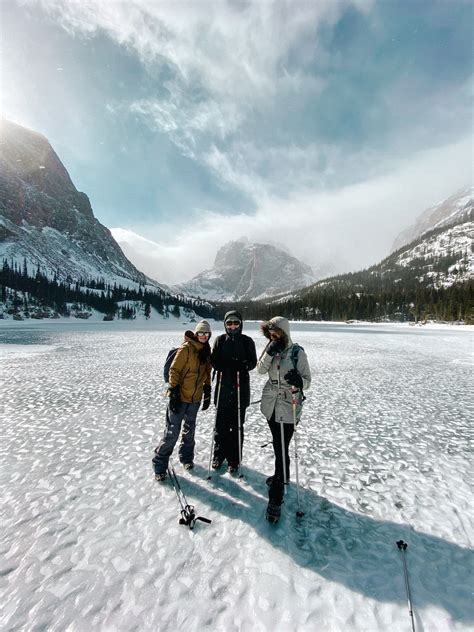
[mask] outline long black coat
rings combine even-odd
[[[255,368],[257,361],[255,344],[252,338],[243,334],[239,331],[231,334],[225,333],[216,338],[211,355],[211,365],[218,372],[216,384],[214,391],[214,400],[216,404],[219,391],[219,373],[221,379],[219,401],[219,408],[237,408],[237,372],[240,372],[240,404],[242,409],[250,404],[250,385],[249,372]]]

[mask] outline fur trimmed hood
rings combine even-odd
[[[273,318],[268,321],[263,322],[260,327],[262,334],[270,341],[270,330],[276,330],[280,331],[285,342],[285,348],[292,344],[290,333],[290,326],[289,322],[286,318],[279,316]]]

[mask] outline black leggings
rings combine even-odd
[[[275,468],[273,481],[269,489],[269,497],[270,501],[276,504],[281,504],[283,499],[284,490],[285,474],[286,472],[286,481],[289,481],[290,475],[290,461],[288,448],[292,437],[294,433],[294,425],[290,423],[284,423],[282,424],[275,422],[275,414],[273,413],[272,417],[267,421],[272,435],[275,460]],[[283,465],[283,451],[285,458],[285,469]],[[283,430],[283,447],[282,444],[282,428]]]
[[[226,458],[229,465],[238,466],[240,462],[239,453],[239,438],[238,434],[239,426],[237,408],[227,408],[219,407],[216,417],[216,423],[214,441],[214,459],[222,463]],[[241,432],[240,444],[243,448],[244,436],[244,423],[246,408],[241,408],[240,412],[241,422],[240,428]]]

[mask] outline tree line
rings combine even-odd
[[[146,317],[150,315],[151,306],[162,314],[167,313],[180,318],[180,307],[191,309],[202,318],[223,319],[225,312],[231,309],[238,309],[246,319],[265,320],[278,314],[293,320],[310,320],[343,321],[351,320],[415,322],[425,320],[474,322],[473,281],[456,282],[449,287],[427,287],[418,280],[412,269],[382,270],[376,269],[337,276],[286,296],[264,301],[222,302],[212,304],[196,298],[170,294],[162,290],[151,291],[141,285],[136,289],[106,283],[103,279],[69,282],[47,277],[38,265],[34,273],[30,274],[25,260],[22,267],[4,258],[0,276],[1,300],[6,303],[8,287],[15,292],[20,291],[37,300],[40,305],[49,306],[60,314],[68,313],[68,304],[77,304],[93,308],[102,313],[132,319],[135,314],[134,302],[142,303]],[[132,305],[118,306],[125,301],[129,301]]]
[[[173,295],[158,288],[154,292],[141,285],[137,289],[126,287],[116,283],[112,284],[106,283],[103,279],[71,280],[59,280],[56,276],[49,278],[38,265],[35,271],[30,271],[25,258],[22,267],[14,261],[9,261],[4,258],[0,274],[0,281],[1,301],[6,303],[8,289],[13,291],[26,293],[41,305],[50,307],[60,314],[66,314],[68,310],[68,304],[81,304],[97,310],[104,314],[129,314],[129,310],[133,315],[133,308],[119,308],[118,303],[123,301],[140,302],[144,305],[145,315],[150,314],[151,307],[155,308],[160,314],[167,312],[180,317],[180,307],[194,310],[201,318],[213,318],[215,314],[213,307],[207,302],[182,295]]]
[[[413,258],[407,266],[399,265],[396,260],[401,250],[387,257],[384,261],[365,270],[334,276],[302,289],[266,301],[241,302],[235,307],[241,310],[246,319],[267,319],[278,314],[293,320],[345,321],[350,320],[416,322],[425,320],[474,322],[473,280],[465,280],[468,275],[469,261],[467,254],[460,258],[458,253],[449,252],[439,256]],[[217,313],[222,317],[228,305],[222,303],[216,305]],[[448,273],[455,282],[448,286],[444,286]]]
[[[321,286],[279,300],[244,302],[237,303],[232,306],[241,312],[246,319],[266,320],[278,314],[292,320],[314,320],[335,321],[362,320],[378,322],[382,321],[415,322],[426,320],[449,321],[463,321],[470,324],[474,323],[473,282],[454,283],[448,288],[429,288],[421,286],[407,288],[399,285],[371,291],[366,288],[354,288],[344,284],[340,286],[335,285]],[[228,305],[221,302],[215,306],[219,318],[223,317]]]

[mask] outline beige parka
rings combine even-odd
[[[291,385],[283,378],[294,366],[292,356],[293,343],[290,336],[290,328],[289,321],[282,317],[276,317],[261,325],[262,333],[270,339],[270,329],[279,328],[284,334],[285,347],[282,352],[274,356],[270,356],[266,351],[268,343],[257,364],[257,373],[262,374],[268,373],[268,380],[263,389],[260,409],[263,415],[269,420],[275,411],[275,421],[279,423],[294,423],[294,418],[292,402],[293,398]],[[307,390],[311,383],[311,373],[305,350],[300,346],[297,358],[296,369],[303,379],[303,390]],[[303,394],[299,390],[296,394],[296,421],[300,420],[303,402]]]

